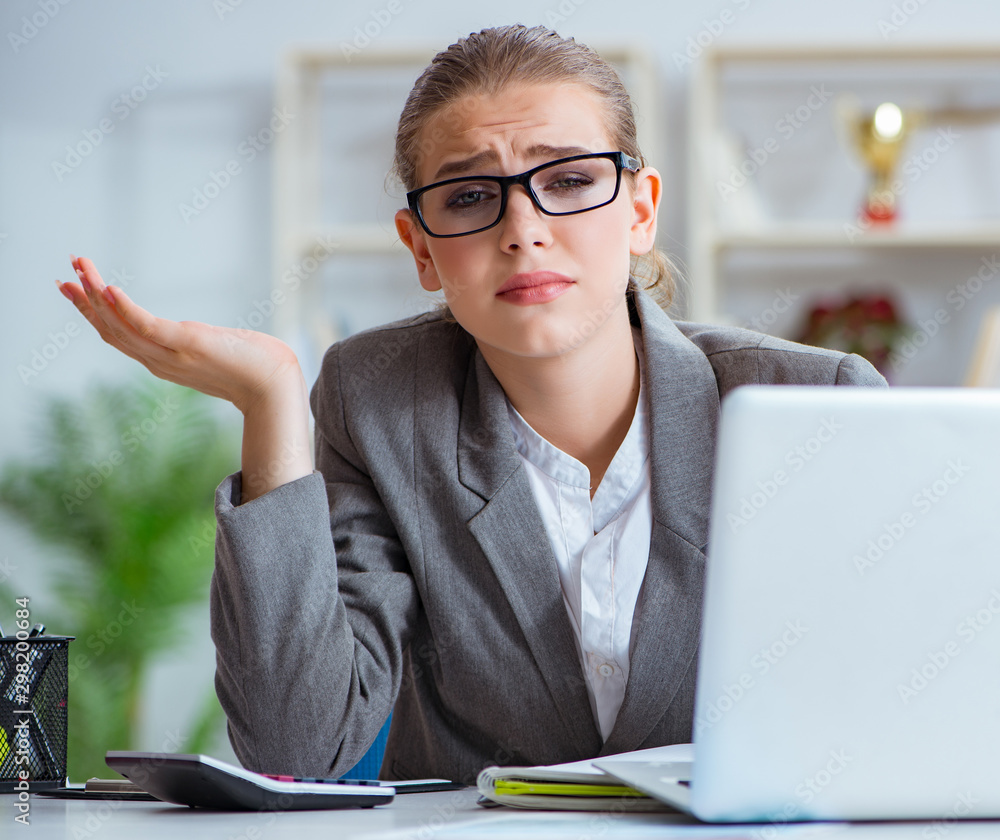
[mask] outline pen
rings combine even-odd
[[[45,629],[45,625],[40,623],[36,623],[32,628],[29,634],[29,638],[31,638],[42,635]]]

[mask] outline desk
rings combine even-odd
[[[30,803],[30,827],[14,824],[14,797],[0,796],[1,837],[31,840],[178,840],[348,840],[394,834],[419,840],[454,840],[484,837],[494,840],[604,840],[608,838],[665,838],[673,836],[765,840],[776,837],[858,840],[959,840],[1000,837],[1000,823],[929,824],[805,825],[787,827],[787,833],[770,826],[718,827],[700,825],[683,816],[668,814],[563,813],[519,811],[505,808],[483,809],[476,805],[477,791],[469,789],[458,791],[400,795],[389,806],[338,811],[305,811],[284,813],[214,812],[158,804],[114,801],[67,801],[32,795]]]

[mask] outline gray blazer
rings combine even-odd
[[[211,627],[217,651],[216,685],[234,749],[244,765],[259,771],[313,776],[344,773],[363,755],[392,709],[394,714],[381,775],[391,779],[438,777],[469,781],[487,764],[548,764],[690,740],[715,438],[721,396],[743,383],[885,385],[884,380],[860,357],[796,345],[745,330],[674,322],[645,293],[635,291],[630,302],[632,320],[642,328],[650,422],[653,531],[628,684],[616,723],[606,743],[596,729],[553,555],[511,434],[502,390],[468,333],[437,315],[420,316],[358,335],[330,347],[312,394],[318,471],[241,506],[239,472],[218,487],[216,565],[211,587]]]

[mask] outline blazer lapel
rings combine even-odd
[[[616,723],[601,752],[605,755],[638,749],[665,714],[697,652],[700,631],[711,487],[719,406],[718,386],[712,367],[703,353],[682,335],[670,319],[647,294],[636,291],[634,297],[643,335],[647,397],[650,409],[651,488],[653,523],[650,552],[641,595],[641,613],[630,661],[629,680]]]
[[[513,440],[503,390],[478,350],[466,381],[459,432],[458,468],[460,482],[487,502],[467,525],[487,558],[515,614],[532,655],[550,691],[554,705],[565,726],[567,741],[583,756],[596,754],[602,745],[589,702],[573,631],[567,614],[551,547]]]

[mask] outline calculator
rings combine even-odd
[[[349,780],[289,780],[285,777],[272,777],[247,770],[204,755],[127,751],[108,751],[105,758],[108,766],[162,801],[185,806],[228,811],[237,810],[289,810],[334,809],[356,807],[367,808],[392,802],[396,792],[394,787],[368,783],[362,784]]]

